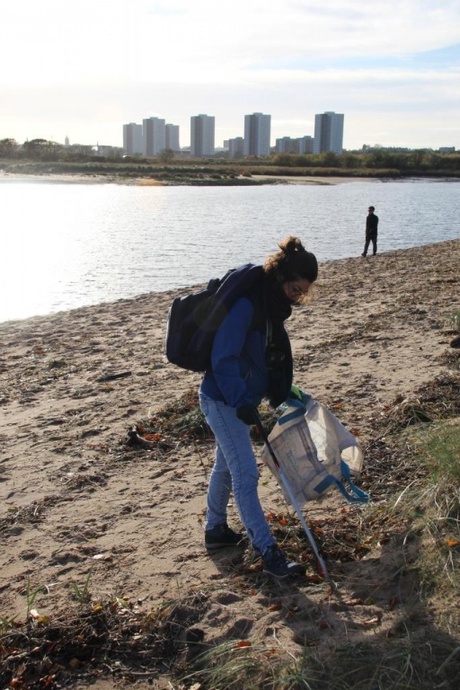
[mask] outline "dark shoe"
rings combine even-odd
[[[227,547],[233,547],[239,545],[245,538],[245,533],[238,533],[229,528],[227,524],[225,523],[205,531],[205,547],[209,550],[217,549]]]
[[[275,544],[267,549],[263,557],[263,562],[264,566],[263,571],[268,574],[279,579],[283,579],[291,575],[305,574],[305,567],[298,563],[294,562],[289,562],[281,549]]]
[[[364,253],[361,254],[362,257],[366,257],[366,254]]]

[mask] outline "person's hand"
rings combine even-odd
[[[237,408],[236,411],[237,417],[248,426],[251,426],[257,423],[258,416],[256,407],[250,404],[246,404]]]
[[[299,389],[296,385],[292,384],[290,392],[288,398],[295,399],[302,401],[303,399],[303,395],[304,395],[300,388]]]
[[[286,402],[289,404],[289,400],[294,400],[300,402],[304,405],[306,405],[310,399],[311,395],[304,392],[300,388],[293,384],[287,400]]]

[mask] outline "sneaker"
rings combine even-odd
[[[263,562],[264,566],[263,571],[268,574],[273,576],[279,579],[283,579],[291,575],[305,574],[306,568],[302,565],[298,563],[288,561],[283,551],[275,544],[267,549],[263,557]]]
[[[239,545],[245,537],[245,533],[238,533],[229,528],[225,522],[224,524],[218,525],[211,529],[205,531],[205,547],[209,550],[217,549],[225,547],[233,547]]]

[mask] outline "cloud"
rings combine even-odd
[[[377,0],[371,3],[360,0],[314,0],[218,0],[151,2],[144,0],[120,0],[116,3],[103,0],[66,0],[64,12],[60,0],[16,0],[2,8],[2,23],[5,27],[0,46],[0,56],[10,57],[8,70],[3,71],[2,80],[11,78],[11,83],[41,81],[49,83],[75,79],[77,83],[98,78],[162,82],[176,81],[210,83],[220,76],[224,82],[239,80],[243,72],[256,75],[268,69],[321,69],[322,63],[338,66],[348,60],[394,59],[421,54],[458,44],[460,32],[460,7],[457,2],[414,0]]]
[[[71,129],[79,132],[72,139],[121,143],[121,124],[157,114],[181,126],[181,141],[188,141],[190,116],[204,111],[216,116],[216,130],[226,137],[242,135],[244,113],[262,111],[272,114],[272,136],[312,134],[301,129],[314,121],[314,113],[329,110],[345,113],[345,146],[354,146],[377,131],[388,132],[386,142],[405,133],[397,117],[410,113],[410,126],[405,130],[409,140],[427,141],[428,132],[448,127],[460,145],[456,124],[460,119],[457,95],[460,89],[460,3],[456,0],[327,0],[210,0],[66,0],[64,10],[62,0],[15,0],[2,7],[2,35],[0,59],[5,68],[0,72],[0,136],[46,136],[64,137]],[[436,118],[431,129],[429,119]]]

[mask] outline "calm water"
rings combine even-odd
[[[1,274],[0,279],[0,321],[20,318],[200,283],[236,265],[249,261],[257,262],[276,249],[277,242],[288,234],[297,234],[320,261],[360,255],[362,249],[368,204],[374,205],[379,219],[379,251],[406,248],[460,237],[460,222],[458,214],[460,182],[355,182],[330,186],[194,187],[140,187],[116,185],[90,185],[4,181],[0,183]]]

